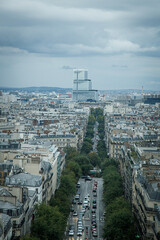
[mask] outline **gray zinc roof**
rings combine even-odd
[[[5,227],[8,223],[11,218],[11,217],[6,214],[0,213],[0,218],[2,219],[4,226]]]
[[[38,187],[40,186],[42,182],[41,177],[42,176],[31,175],[33,174],[27,173],[20,173],[18,174],[6,177],[6,184],[9,185],[16,185],[23,186]]]
[[[2,187],[0,187],[0,196],[12,196],[12,194],[8,191]]]

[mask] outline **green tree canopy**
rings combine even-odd
[[[60,212],[63,213],[66,218],[67,218],[70,212],[71,198],[69,198],[65,193],[64,195],[63,189],[60,188],[57,192],[56,190],[55,196],[51,198],[50,203],[50,204],[52,207],[56,207],[57,206]]]
[[[119,196],[121,197],[116,197],[111,203],[106,206],[105,210],[107,214],[107,216],[109,216],[115,212],[119,211],[119,209],[126,209],[131,210],[131,208],[127,201],[125,200],[123,196]]]
[[[40,240],[40,238],[28,236],[24,236],[26,237],[21,238],[21,240]]]
[[[97,117],[97,121],[101,124],[103,125],[104,121],[104,116],[102,115],[98,115]]]
[[[66,161],[74,158],[74,157],[79,155],[80,153],[75,149],[77,148],[70,147],[66,147],[64,150],[66,154],[66,158],[65,156]]]
[[[90,114],[88,121],[88,124],[93,125],[95,124],[95,118],[94,114]]]
[[[83,164],[89,164],[90,162],[89,158],[85,155],[83,154],[80,155],[75,157],[74,160],[76,162],[81,166]]]
[[[88,163],[81,165],[82,173],[84,175],[88,175],[89,174],[91,169],[93,168],[91,164],[89,163],[90,164],[86,164]]]
[[[101,164],[101,160],[97,153],[93,152],[91,152],[88,154],[88,158],[90,159],[90,163],[94,166],[92,167],[96,167],[96,166],[100,168]]]
[[[60,213],[58,208],[49,206],[42,203],[42,204],[36,206],[36,213],[34,221],[32,227],[32,236],[36,237],[40,239],[48,240],[55,239],[59,240],[63,239],[65,229],[66,225],[65,219],[62,213]]]
[[[104,158],[102,165],[102,170],[106,169],[108,166],[112,165],[116,167],[117,168],[118,167],[118,163],[113,159],[108,158]]]
[[[78,163],[74,161],[70,161],[67,165],[67,167],[68,171],[73,172],[74,172],[76,179],[80,179],[79,178],[81,175],[81,169]]]
[[[84,141],[89,142],[91,144],[93,144],[92,138],[88,137],[86,137]]]
[[[68,197],[74,194],[75,194],[76,189],[75,182],[76,184],[76,179],[74,179],[72,175],[70,175],[64,174],[66,175],[62,175],[61,178],[61,183],[60,188],[62,189],[63,193],[67,195]]]
[[[129,209],[125,208],[121,209],[120,207],[117,211],[107,217],[104,228],[104,238],[108,240],[126,240],[131,239],[129,240],[135,239],[135,237],[132,224],[133,224],[131,212]]]
[[[92,144],[87,141],[84,141],[81,151],[83,153],[87,154],[91,151],[93,147],[92,148]]]

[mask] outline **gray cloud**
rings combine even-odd
[[[159,10],[158,12],[155,8],[143,5],[129,4],[125,1],[121,0],[121,4],[125,6],[124,10],[116,5],[109,2],[101,1],[99,6],[97,9],[97,5],[94,1],[92,7],[83,7],[90,4],[90,1],[81,3],[79,8],[77,4],[69,5],[74,2],[70,0],[68,4],[61,5],[56,1],[57,5],[55,5],[50,1],[24,1],[16,0],[13,2],[12,0],[3,2],[0,9],[0,20],[1,24],[0,33],[0,45],[7,47],[20,48],[29,52],[53,54],[57,56],[63,56],[102,54],[113,54],[121,52],[147,53],[159,50],[153,40],[157,37],[156,33],[160,30],[159,26],[160,22]],[[151,35],[144,29],[147,27],[157,26],[157,28],[151,29],[152,35]],[[133,6],[136,11],[131,11]],[[143,26],[143,30],[138,28]],[[143,35],[141,34],[141,30],[144,34]],[[144,35],[147,34],[147,39]]]
[[[65,70],[72,68],[72,66],[87,68],[94,72],[95,76],[100,76],[97,69],[95,73],[95,66],[97,66],[97,58],[100,62],[101,73],[104,83],[106,74],[113,78],[116,73],[112,73],[113,67],[117,71],[122,70],[123,74],[131,73],[136,70],[129,67],[134,60],[137,68],[136,62],[143,60],[147,66],[150,60],[150,74],[153,79],[160,73],[154,72],[154,66],[152,62],[159,61],[160,55],[160,16],[159,12],[160,6],[160,0],[155,0],[151,1],[147,0],[121,0],[117,1],[103,0],[83,0],[79,1],[71,0],[44,0],[13,0],[1,1],[0,8],[0,56],[4,56],[8,57],[8,63],[15,55],[15,59],[24,58],[29,58],[36,59],[37,66],[41,66],[41,60],[45,58],[44,71],[48,70],[46,66],[56,59],[57,63],[56,65],[58,69]],[[105,64],[103,64],[102,59],[108,63],[108,58],[113,60],[109,65],[111,68],[106,71]],[[149,81],[146,77],[146,67],[144,72],[139,75]],[[119,77],[127,81],[128,75],[119,75]],[[117,59],[125,59],[122,63],[117,63]],[[2,71],[6,79],[7,75],[3,68]],[[50,74],[52,74],[52,70],[49,70]],[[35,74],[35,79],[39,78]],[[31,63],[27,61],[28,66]],[[11,72],[16,70],[12,68]],[[54,69],[59,75],[56,69]]]

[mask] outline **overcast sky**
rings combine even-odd
[[[141,89],[142,85],[145,89],[160,90],[160,0],[119,0],[115,1],[111,0],[0,0],[0,86],[13,87],[43,86],[60,87],[72,87],[73,79],[73,68],[83,68],[88,69],[89,80],[91,78],[93,89]]]

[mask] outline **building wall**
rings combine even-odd
[[[148,239],[149,240],[157,240],[159,239],[157,236],[160,229],[159,221],[156,221],[156,217],[158,213],[157,210],[157,205],[158,207],[160,201],[158,200],[150,199],[146,189],[143,186],[143,184],[141,184],[135,173],[134,177],[133,186],[133,211],[135,214],[141,227],[142,233],[142,239],[144,240]],[[155,224],[156,222],[156,226]]]
[[[88,101],[86,100],[91,99],[95,101],[98,101],[98,94],[97,90],[93,90],[89,91],[73,91],[73,93],[72,97],[73,101]]]

